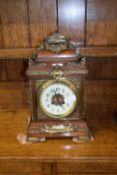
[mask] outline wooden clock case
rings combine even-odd
[[[78,51],[73,44],[63,36],[56,32],[52,36],[48,37],[39,47],[36,52],[32,57],[29,62],[29,66],[26,72],[29,79],[29,102],[31,114],[28,130],[28,140],[33,141],[44,141],[49,138],[69,138],[69,137],[73,138],[73,141],[87,141],[91,140],[91,136],[87,124],[85,117],[86,107],[86,96],[84,92],[85,90],[84,84],[84,80],[87,76],[88,72],[87,68],[85,64],[85,58],[81,58],[79,53],[79,49]],[[78,98],[77,106],[73,112],[69,116],[58,119],[55,119],[47,116],[42,110],[38,102],[38,96],[39,90],[44,83],[50,80],[54,80],[58,79],[60,81],[63,76],[65,80],[69,81],[73,84],[77,92]],[[60,128],[57,130],[53,130],[53,128]],[[61,128],[62,125],[62,130]]]

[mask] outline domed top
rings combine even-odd
[[[76,49],[75,45],[71,43],[69,39],[57,32],[54,32],[51,36],[47,37],[40,45],[37,49],[36,53],[33,55],[32,60],[36,62],[48,61],[52,60],[54,61],[58,61],[64,59],[66,60],[64,61],[78,61],[79,56],[79,52],[76,51]]]

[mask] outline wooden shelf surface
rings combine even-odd
[[[94,138],[94,141],[85,143],[74,143],[71,139],[55,140],[49,140],[45,142],[41,143],[25,144],[20,144],[18,140],[17,141],[17,136],[19,133],[26,134],[27,130],[27,123],[29,115],[29,113],[28,109],[21,109],[17,110],[13,109],[11,110],[5,109],[1,109],[0,114],[0,161],[5,160],[10,160],[10,159],[14,160],[19,159],[17,160],[28,159],[42,161],[46,162],[51,161],[71,161],[79,161],[77,160],[84,161],[100,161],[107,160],[111,159],[111,161],[116,161],[117,163],[117,125],[114,121],[110,121],[111,117],[106,116],[104,117],[96,114],[92,116],[91,114],[88,118],[88,122],[91,129],[92,134]]]
[[[99,58],[102,57],[117,57],[117,47],[115,46],[111,47],[113,46],[109,46],[107,47],[81,47],[77,48],[79,49],[82,56],[91,57]],[[34,48],[12,48],[8,49],[0,49],[0,59],[26,59],[30,58],[33,53],[36,49]]]

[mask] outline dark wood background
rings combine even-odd
[[[103,113],[110,112],[112,113],[117,106],[117,36],[117,0],[22,0],[18,1],[14,0],[0,0],[0,108],[12,108],[27,107],[27,79],[25,75],[25,71],[27,67],[27,57],[33,52],[33,48],[37,47],[42,40],[53,32],[57,30],[68,37],[75,42],[76,42],[78,47],[85,50],[84,52],[87,56],[87,65],[89,69],[89,77],[86,82],[86,86],[88,97],[89,110],[95,111],[95,105],[99,105],[98,110]]]

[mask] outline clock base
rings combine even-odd
[[[88,127],[87,124],[86,120],[77,120],[79,121],[73,120],[66,121],[64,120],[52,120],[45,121],[41,120],[37,122],[33,121],[30,122],[28,130],[28,141],[35,142],[39,142],[46,141],[46,139],[57,138],[73,138],[74,143],[75,142],[92,141],[92,138]]]

